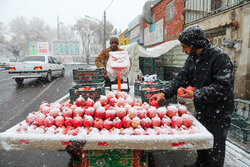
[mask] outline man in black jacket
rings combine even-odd
[[[170,84],[163,89],[159,94],[154,95],[150,98],[150,102],[155,99],[157,103],[164,98],[167,99],[177,94],[178,88],[190,86],[195,87],[194,91],[183,89],[185,93],[182,97],[185,98],[193,98],[196,114],[196,118],[206,127],[208,131],[212,133],[214,137],[214,144],[212,149],[204,150],[198,150],[197,153],[198,156],[196,162],[192,166],[204,166],[223,167],[225,155],[225,141],[230,125],[231,119],[231,115],[234,109],[233,88],[233,76],[232,78],[233,65],[228,55],[220,49],[210,45],[209,40],[205,38],[205,35],[202,29],[198,26],[193,26],[186,29],[180,34],[179,39],[182,47],[182,51],[189,55],[184,66]]]

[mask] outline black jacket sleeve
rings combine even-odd
[[[229,93],[230,93],[233,86],[233,77],[232,75],[233,65],[228,55],[224,53],[217,57],[212,69],[213,75],[213,80],[211,84],[207,86],[203,87],[199,89],[195,89],[194,94],[194,101],[202,103],[213,103],[222,100],[227,100],[224,98],[227,98]]]

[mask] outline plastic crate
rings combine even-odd
[[[152,66],[162,66],[163,64],[163,58],[162,57],[152,58],[140,57],[139,61],[140,63],[140,65],[149,66],[147,65]]]
[[[246,100],[239,99],[235,99],[234,101],[235,105],[235,112],[241,119],[245,119],[250,120],[250,101]]]
[[[154,67],[155,66],[144,66],[142,69],[142,71],[143,75],[147,75],[146,74],[150,75],[155,74],[154,70],[155,72]]]
[[[134,95],[136,96],[140,96],[141,93],[140,92],[142,88],[152,88],[161,89],[163,86],[163,84],[161,80],[156,80],[152,82],[155,84],[147,84],[143,82],[145,81],[135,81],[134,86]]]
[[[232,123],[231,124],[230,129],[229,131],[230,135],[234,137],[240,141],[247,144],[250,143],[250,128],[242,128]]]
[[[80,151],[80,153],[76,153],[82,157],[79,161],[74,162],[74,167],[98,167],[102,166],[109,167],[146,167],[147,165],[147,155],[145,151],[139,150],[132,150],[118,149],[114,150],[110,149],[112,150],[88,150]]]
[[[250,121],[246,118],[243,117],[243,116],[236,113],[235,112],[231,118],[231,123],[241,128],[249,128],[250,130]]]
[[[163,63],[163,59],[161,58],[156,58],[155,61],[155,66],[163,66],[164,64]]]
[[[73,87],[69,89],[70,99],[71,103],[73,104],[74,100],[75,101],[81,94],[82,96],[85,100],[88,98],[90,98],[94,100],[95,101],[99,99],[100,97],[100,95],[105,95],[105,88],[104,83],[101,83],[97,84],[93,84],[79,85],[73,86]],[[90,86],[91,88],[95,88],[95,90],[77,90],[80,88],[86,88],[86,86]]]
[[[155,69],[155,73],[158,74],[156,75],[161,74],[159,75],[164,74],[164,66],[156,66]]]
[[[104,82],[104,68],[88,69],[79,68],[77,69],[73,69],[73,81],[77,83],[78,84],[96,83],[100,83]]]
[[[164,80],[164,74],[157,74],[157,78],[160,80]]]

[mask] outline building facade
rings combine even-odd
[[[229,54],[234,64],[234,87],[235,97],[250,100],[250,0],[173,0],[156,0],[154,1],[149,1],[145,4],[143,9],[144,27],[144,46],[149,48],[154,47],[164,42],[177,39],[184,28],[194,25],[198,25],[203,28],[211,44],[219,47]]]
[[[119,46],[126,45],[130,44],[129,43],[129,39],[130,33],[128,30],[128,29],[127,29],[119,35]]]
[[[150,23],[150,19],[143,19],[145,20],[144,27],[144,45],[148,47],[153,47],[165,42],[177,39],[179,35],[183,29],[183,21],[184,1],[182,0],[163,0],[159,1],[155,1],[155,3],[152,8],[147,7],[147,3],[146,5],[145,3],[144,10],[151,10],[151,12],[144,12],[144,18],[150,17],[146,15],[151,15],[151,21]],[[149,6],[153,5],[148,2]]]
[[[212,45],[215,45],[227,52],[234,64],[234,87],[235,97],[250,100],[250,0],[230,0],[226,1],[218,0],[217,1],[211,0],[185,0],[184,22],[185,21],[184,27],[186,27],[197,24],[202,27],[205,32],[207,37]]]

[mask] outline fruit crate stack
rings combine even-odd
[[[134,93],[135,97],[139,97],[141,94],[141,90],[144,89],[146,90],[146,88],[154,88],[159,89],[163,88],[163,84],[161,80],[150,81],[146,82],[147,81],[142,81],[136,80],[134,83]]]
[[[94,100],[95,101],[99,99],[100,97],[100,95],[105,95],[104,73],[104,68],[87,69],[81,68],[77,68],[79,69],[73,69],[73,81],[78,85],[76,85],[69,89],[70,96],[70,100],[72,104],[80,95],[86,100],[88,98],[90,98]]]
[[[147,165],[147,155],[145,151],[140,150],[120,149],[111,149],[109,150],[89,150],[77,151],[76,155],[84,155],[76,161],[75,159],[74,163],[75,167],[85,167],[89,166],[93,167],[104,166],[127,167],[138,167],[138,166],[142,167],[146,167]]]
[[[148,58],[140,57],[139,62],[140,60],[140,70],[142,71],[143,75],[149,74],[147,75],[157,74],[158,79],[163,80],[164,80],[164,66],[163,57],[161,56],[162,57],[152,58]]]
[[[78,84],[84,84],[95,83],[99,83],[104,82],[104,68],[87,69],[79,68],[77,69],[73,69],[73,81],[77,83]]]
[[[232,117],[231,121],[230,132],[229,130],[230,135],[234,137],[240,141],[246,144],[249,144],[250,142],[250,101],[246,100],[238,99],[236,99],[234,100],[235,104],[235,111],[233,116]]]

